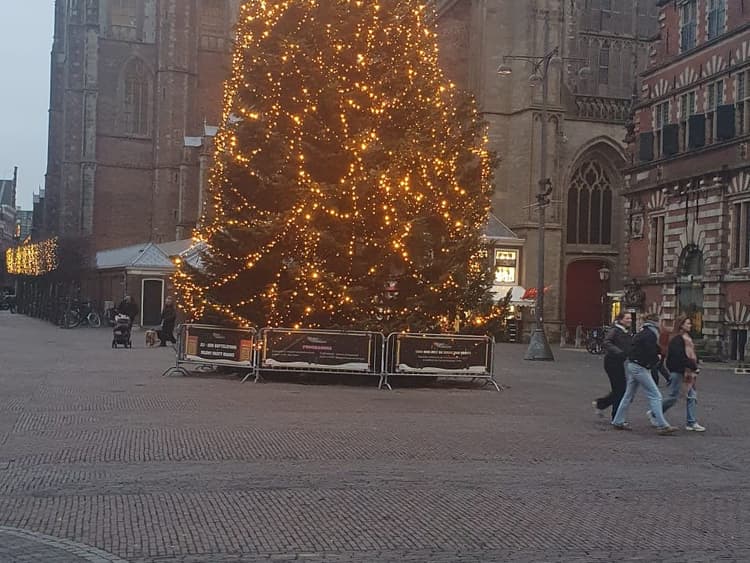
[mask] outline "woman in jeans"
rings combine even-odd
[[[687,393],[687,418],[685,430],[703,433],[706,429],[697,422],[695,413],[697,400],[696,379],[699,372],[698,361],[693,341],[690,335],[692,327],[692,320],[685,315],[676,320],[673,335],[669,342],[666,365],[670,373],[670,381],[667,396],[662,403],[663,414],[676,403],[679,397],[681,389],[684,383]],[[655,420],[650,410],[648,415],[653,424]]]

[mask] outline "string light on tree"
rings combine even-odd
[[[232,76],[225,88],[224,124],[216,139],[215,163],[210,180],[210,205],[195,236],[205,247],[200,271],[182,262],[174,278],[184,307],[195,319],[216,316],[254,326],[344,327],[385,330],[424,330],[449,325],[459,312],[475,309],[486,294],[489,281],[480,235],[489,211],[491,161],[484,129],[473,101],[445,79],[438,63],[437,36],[427,7],[419,0],[290,0],[246,2],[241,9]]]

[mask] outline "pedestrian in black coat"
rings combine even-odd
[[[160,344],[162,347],[166,346],[166,342],[176,343],[176,340],[174,336],[174,330],[176,319],[176,309],[171,297],[167,297],[164,307],[161,313],[161,318],[162,324],[159,332]]]
[[[610,381],[611,389],[609,394],[594,401],[594,407],[600,415],[606,408],[611,407],[611,417],[614,418],[626,388],[626,378],[624,368],[624,363],[630,350],[632,339],[631,327],[632,321],[631,316],[621,312],[616,318],[615,325],[610,329],[605,337],[603,346],[605,351],[604,362],[604,368]]]

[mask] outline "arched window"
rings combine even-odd
[[[612,184],[610,175],[604,166],[596,160],[587,160],[579,166],[573,176],[568,192],[568,209],[567,242],[571,244],[611,244],[612,236]]]
[[[134,135],[147,135],[149,131],[149,76],[143,61],[135,59],[129,62],[124,72],[123,99],[123,127],[124,133]]]

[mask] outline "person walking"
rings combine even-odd
[[[605,352],[604,361],[604,368],[610,382],[611,390],[609,394],[596,400],[592,403],[599,414],[611,406],[611,418],[614,419],[626,388],[626,379],[624,365],[631,347],[632,339],[631,331],[632,319],[629,314],[621,312],[616,317],[614,326],[608,332],[604,340],[603,347]]]
[[[160,346],[165,347],[167,342],[176,343],[176,340],[174,336],[174,329],[176,318],[176,311],[172,297],[166,297],[165,304],[161,314],[161,328],[159,332]]]
[[[670,374],[670,380],[666,398],[662,401],[662,412],[664,413],[676,404],[684,384],[686,389],[687,407],[686,425],[686,431],[705,432],[705,428],[697,422],[696,413],[697,394],[696,389],[696,379],[699,372],[698,360],[693,341],[690,335],[692,328],[692,320],[686,316],[681,316],[675,323],[673,334],[669,341],[666,362],[666,366]],[[653,425],[659,424],[650,409],[646,414]]]
[[[139,308],[137,304],[133,301],[130,295],[126,295],[119,305],[117,309],[118,313],[122,314],[129,317],[130,321],[130,325],[132,329],[132,327],[139,313]]]
[[[643,326],[633,339],[628,358],[625,363],[625,370],[627,381],[626,390],[612,423],[613,427],[620,430],[631,430],[626,420],[628,409],[639,387],[643,387],[649,402],[660,435],[666,435],[674,433],[677,429],[667,422],[662,412],[662,396],[651,375],[651,370],[658,362],[660,358],[658,342],[659,332],[658,315],[650,314],[644,318]]]

